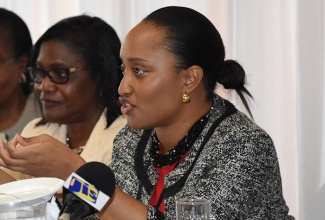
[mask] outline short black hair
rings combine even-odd
[[[63,42],[66,46],[74,52],[80,54],[83,58],[92,78],[95,82],[99,101],[103,103],[107,110],[106,115],[107,127],[121,114],[120,109],[120,105],[118,101],[118,87],[122,78],[121,68],[120,70],[121,61],[119,55],[121,43],[116,32],[111,26],[101,19],[97,17],[93,17],[86,15],[80,15],[64,19],[55,24],[46,31],[37,41],[33,47],[31,61],[31,65],[35,67],[42,43],[52,40]],[[43,120],[44,124],[47,120]]]

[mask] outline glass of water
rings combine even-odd
[[[188,199],[182,198],[176,200],[176,220],[210,220],[211,210],[211,205],[209,200],[203,199]]]

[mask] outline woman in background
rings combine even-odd
[[[126,124],[126,120],[121,116],[117,90],[122,76],[120,69],[121,62],[119,57],[120,41],[114,29],[100,18],[83,15],[64,19],[51,27],[42,35],[33,47],[31,61],[31,67],[28,68],[28,72],[35,84],[35,90],[42,104],[43,117],[31,121],[24,129],[21,135],[25,137],[29,137],[46,134],[58,139],[64,145],[58,145],[51,148],[42,144],[32,147],[27,146],[16,148],[17,151],[10,154],[16,160],[2,165],[11,169],[6,171],[17,179],[28,178],[28,175],[40,177],[50,176],[64,179],[80,166],[79,161],[97,161],[107,164],[111,162],[113,139],[121,128]],[[21,145],[26,145],[21,136],[17,135],[14,141],[18,141]]]
[[[33,119],[41,116],[40,110],[33,94],[33,85],[29,74],[25,73],[25,70],[29,63],[29,56],[32,45],[32,40],[28,28],[23,20],[16,14],[3,8],[0,8],[0,139],[2,139],[6,142],[14,137],[15,134],[21,132],[26,124]]]

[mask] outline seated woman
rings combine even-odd
[[[175,198],[199,198],[208,199],[211,203],[212,219],[293,219],[288,214],[288,208],[282,194],[281,177],[275,148],[269,135],[230,103],[213,93],[217,81],[226,88],[236,90],[240,96],[247,92],[245,85],[245,71],[235,60],[225,60],[225,49],[219,32],[208,19],[194,10],[182,7],[166,7],[153,12],[129,32],[121,47],[122,68],[124,76],[120,85],[119,90],[122,112],[127,115],[128,126],[119,133],[114,144],[113,155],[111,166],[115,174],[117,188],[113,197],[99,215],[101,219],[175,219]]]
[[[23,130],[22,136],[30,137],[42,134],[47,134],[61,141],[65,145],[59,145],[52,148],[42,145],[32,148],[25,147],[17,148],[17,152],[12,154],[13,157],[17,156],[21,159],[19,163],[8,163],[11,170],[34,176],[47,176],[64,178],[81,165],[73,161],[75,153],[79,154],[84,161],[97,161],[109,164],[111,160],[113,140],[118,132],[126,123],[126,119],[121,116],[120,107],[118,100],[118,87],[121,79],[119,51],[120,47],[120,41],[114,29],[99,18],[82,15],[65,19],[50,27],[39,39],[34,46],[32,52],[31,66],[28,71],[35,84],[35,90],[39,97],[42,106],[43,116],[30,122]],[[29,176],[6,170],[17,179],[28,178]],[[21,145],[26,145],[23,138],[18,134],[14,140]]]
[[[120,101],[122,105],[122,112],[127,115],[128,126],[122,129],[115,138],[111,167],[114,172],[116,180],[115,192],[106,205],[97,215],[102,219],[176,219],[175,200],[179,198],[199,198],[208,199],[211,203],[211,219],[293,219],[288,213],[288,208],[282,193],[280,170],[274,145],[268,134],[237,109],[229,102],[213,93],[217,82],[229,89],[235,89],[241,96],[247,92],[245,86],[245,71],[235,60],[225,60],[225,49],[219,33],[210,21],[203,15],[189,8],[172,6],[159,9],[149,15],[128,33],[121,48],[122,68],[124,76],[119,87]],[[28,147],[35,147],[41,144],[50,148],[61,144],[51,137],[39,136],[28,139]],[[10,143],[7,151],[0,147],[0,154],[4,163],[15,164],[20,160],[8,156],[19,152],[15,147],[15,143]]]
[[[41,112],[39,106],[35,100],[32,83],[31,79],[25,70],[28,65],[30,51],[32,47],[32,40],[28,28],[23,20],[16,14],[3,8],[0,8],[0,86],[1,90],[0,95],[0,139],[2,139],[6,142],[14,137],[15,133],[21,133],[26,124],[33,119],[41,116]]]

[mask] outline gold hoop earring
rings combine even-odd
[[[26,83],[27,79],[26,80],[26,76],[23,72],[21,75],[20,82],[22,84]]]
[[[182,96],[182,102],[185,103],[189,103],[190,101],[190,97],[187,93],[186,90]]]

